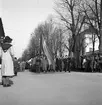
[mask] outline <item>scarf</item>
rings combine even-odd
[[[6,52],[12,45],[8,43],[4,43],[2,44],[1,45],[1,46],[4,52]]]

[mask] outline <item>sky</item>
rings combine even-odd
[[[2,18],[5,34],[6,36],[10,36],[13,40],[12,44],[13,44],[15,55],[17,57],[21,57],[21,55],[24,50],[27,46],[29,42],[30,36],[31,32],[32,33],[39,23],[44,22],[48,17],[50,15],[55,13],[54,8],[53,10],[54,4],[54,0],[0,0],[0,15]]]

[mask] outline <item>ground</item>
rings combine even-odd
[[[11,87],[4,87],[0,86],[0,105],[102,105],[102,74],[100,73],[86,73],[74,72],[68,73],[62,72],[57,73],[39,74],[31,73],[27,71],[23,72],[19,72],[17,76],[11,79],[15,82],[14,83]]]

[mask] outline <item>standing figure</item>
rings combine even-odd
[[[47,68],[48,62],[46,57],[43,57],[42,62],[42,67],[44,72],[47,72]]]
[[[1,50],[2,50],[1,45],[3,43],[4,37],[2,36],[1,35],[0,40],[0,85],[2,85],[2,80],[1,69],[1,65],[2,61],[1,54],[2,51]]]
[[[25,61],[22,61],[20,64],[20,70],[22,73],[25,69]]]
[[[41,67],[41,60],[40,56],[37,56],[35,65],[36,71],[36,73],[40,73]]]
[[[12,83],[13,85],[13,83],[9,78],[13,76],[14,76],[14,65],[13,64],[14,54],[12,46],[10,43],[12,42],[12,39],[8,36],[6,36],[3,43],[2,42],[1,48],[2,46],[1,55],[2,62],[1,65],[1,71],[2,79],[2,83],[4,87],[11,86]]]
[[[16,77],[17,75],[17,74],[20,68],[19,65],[17,58],[15,56],[14,61],[14,73]]]

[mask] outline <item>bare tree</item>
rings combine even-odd
[[[64,25],[67,29],[68,30],[70,31],[72,35],[71,37],[72,39],[71,38],[72,43],[70,44],[74,44],[73,45],[71,49],[71,52],[73,52],[75,58],[76,58],[76,62],[78,62],[77,60],[78,60],[80,55],[79,53],[78,46],[79,48],[79,43],[78,43],[79,41],[77,40],[80,34],[83,30],[81,29],[83,29],[83,25],[85,20],[85,16],[82,12],[81,10],[80,12],[80,5],[82,4],[83,0],[60,0],[56,2],[56,6],[55,10],[60,17],[60,21],[62,21]]]
[[[22,61],[26,61],[30,58],[29,51],[26,49],[25,49],[22,55]]]
[[[50,50],[53,54],[54,56],[55,54],[55,58],[57,56],[57,52],[60,51],[62,54],[62,50],[61,51],[58,49],[62,49],[62,40],[63,40],[62,34],[61,32],[63,31],[56,26],[54,24],[52,21],[54,20],[50,19],[38,25],[34,30],[34,32],[32,32],[31,37],[27,50],[25,51],[24,52],[22,56],[23,56],[24,59],[29,52],[30,59],[31,58],[32,58],[38,54],[42,54],[43,50],[42,45],[42,41],[41,43],[42,39],[41,41],[42,36],[42,34],[45,39],[48,46]],[[25,53],[26,52],[28,53]]]
[[[84,2],[82,10],[83,10],[86,16],[86,22],[88,26],[89,24],[89,28],[91,28],[92,34],[94,32],[97,36],[99,40],[99,52],[102,53],[102,0],[89,0],[91,1],[87,0],[83,0],[86,2]]]

